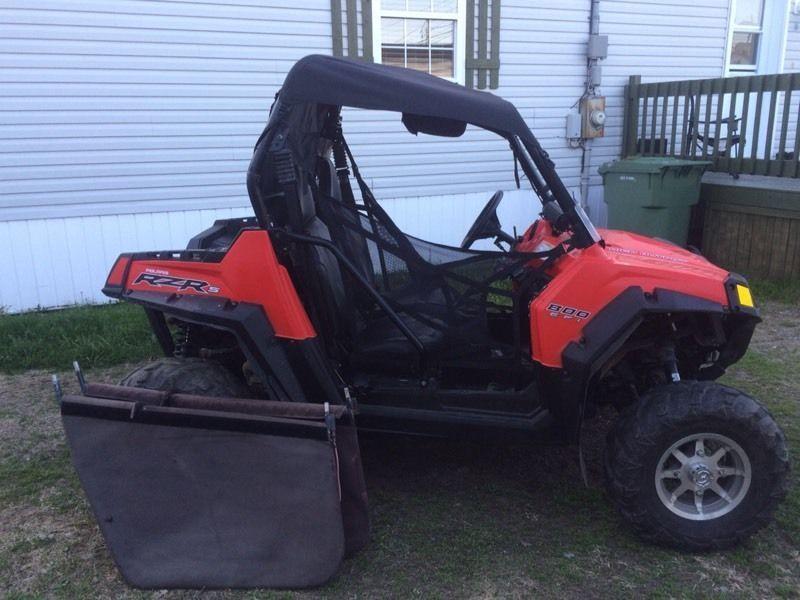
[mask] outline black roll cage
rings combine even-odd
[[[397,313],[361,274],[353,264],[339,249],[335,244],[322,238],[293,233],[284,229],[268,229],[272,233],[276,233],[293,241],[324,247],[333,254],[343,267],[350,273],[375,301],[412,344],[424,360],[426,352],[424,346],[417,336],[410,330]]]
[[[296,220],[297,198],[290,198],[296,179],[297,166],[289,146],[290,129],[287,122],[293,106],[283,102],[278,94],[270,112],[268,123],[256,144],[248,173],[248,188],[256,217],[262,228],[297,243],[314,245],[326,248],[370,296],[419,353],[421,370],[428,364],[424,345],[391,306],[358,271],[348,258],[330,241],[294,231],[291,225]],[[578,214],[574,200],[557,174],[553,162],[531,133],[530,140],[523,140],[518,135],[494,131],[508,140],[513,154],[544,206],[554,202],[566,218],[572,231],[572,236],[566,246],[560,245],[550,251],[530,253],[531,259],[540,258],[545,262],[536,270],[539,277],[546,277],[544,271],[553,261],[571,249],[591,246],[596,240]],[[287,204],[290,227],[275,227],[269,214],[266,200],[282,193]],[[273,192],[264,197],[262,183],[267,165],[271,158],[276,187],[272,186]],[[339,120],[341,107],[331,107],[329,118]],[[352,156],[348,151],[354,173],[360,181]],[[342,135],[342,145],[347,149]]]
[[[535,144],[523,142],[516,134],[510,138],[510,145],[515,157],[519,162],[534,190],[541,200],[543,207],[551,202],[555,202],[567,218],[573,232],[572,247],[583,248],[590,246],[596,241],[578,214],[574,200],[558,175],[552,161],[536,140]]]
[[[556,171],[554,163],[535,137],[528,129],[528,139],[522,139],[519,135],[508,132],[489,130],[507,139],[514,157],[518,162],[543,206],[554,202],[567,219],[573,234],[570,246],[576,248],[588,247],[599,241],[595,232],[590,231],[578,213],[575,201]],[[286,139],[290,133],[285,123],[285,119],[293,107],[281,100],[279,91],[271,108],[267,125],[256,143],[248,174],[248,182],[252,172],[261,170],[267,156],[260,157],[259,149],[264,150],[267,146],[272,153],[283,147],[287,152]],[[251,193],[254,211],[262,226],[267,226],[268,220],[266,206],[256,206],[257,202]],[[334,107],[338,120],[342,106]],[[274,137],[278,136],[277,145]]]
[[[359,284],[376,302],[394,324],[416,349],[420,357],[420,370],[424,371],[427,364],[427,353],[424,345],[381,294],[367,281],[353,264],[340,250],[335,244],[322,238],[294,233],[284,228],[268,228],[267,231],[295,242],[323,247],[332,253],[337,260]],[[528,253],[532,259],[540,258],[544,259],[544,263],[535,272],[541,277],[545,277],[544,270],[557,258],[567,252],[563,245],[548,251],[533,253]],[[515,320],[518,320],[519,300],[516,296],[520,296],[528,291],[529,286],[527,282],[514,294],[513,304]],[[515,327],[514,331],[516,352],[519,353],[519,331]]]

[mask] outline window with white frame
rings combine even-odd
[[[375,0],[373,8],[373,52],[376,62],[415,69],[455,81],[464,83],[465,0]]]
[[[732,72],[756,72],[759,56],[759,49],[763,35],[764,0],[733,0],[732,5],[731,26],[728,63],[728,70]]]

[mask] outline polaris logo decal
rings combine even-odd
[[[579,322],[589,318],[591,316],[591,312],[576,308],[562,305],[555,303],[548,304],[547,311],[551,317],[559,317],[567,319],[574,319]]]
[[[134,284],[143,283],[156,287],[169,287],[174,288],[178,291],[194,290],[196,292],[206,294],[215,294],[220,291],[218,287],[212,286],[206,281],[174,277],[166,275],[143,272],[135,279]]]
[[[640,251],[638,250],[615,246],[610,244],[606,246],[606,250],[620,254],[634,256],[639,256],[647,258],[651,258],[659,260],[680,263],[687,263],[688,259],[681,257],[655,253],[645,250]]]

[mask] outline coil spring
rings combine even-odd
[[[191,328],[189,324],[185,322],[176,322],[176,329],[174,335],[174,351],[173,353],[175,357],[186,357],[190,346],[190,330]]]

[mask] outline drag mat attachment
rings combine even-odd
[[[83,395],[64,395],[60,402],[62,419],[74,465],[113,558],[127,582],[140,588],[197,588],[304,587],[322,584],[335,574],[344,556],[361,549],[369,537],[367,502],[356,431],[347,407],[180,395],[126,387],[86,383]]]

